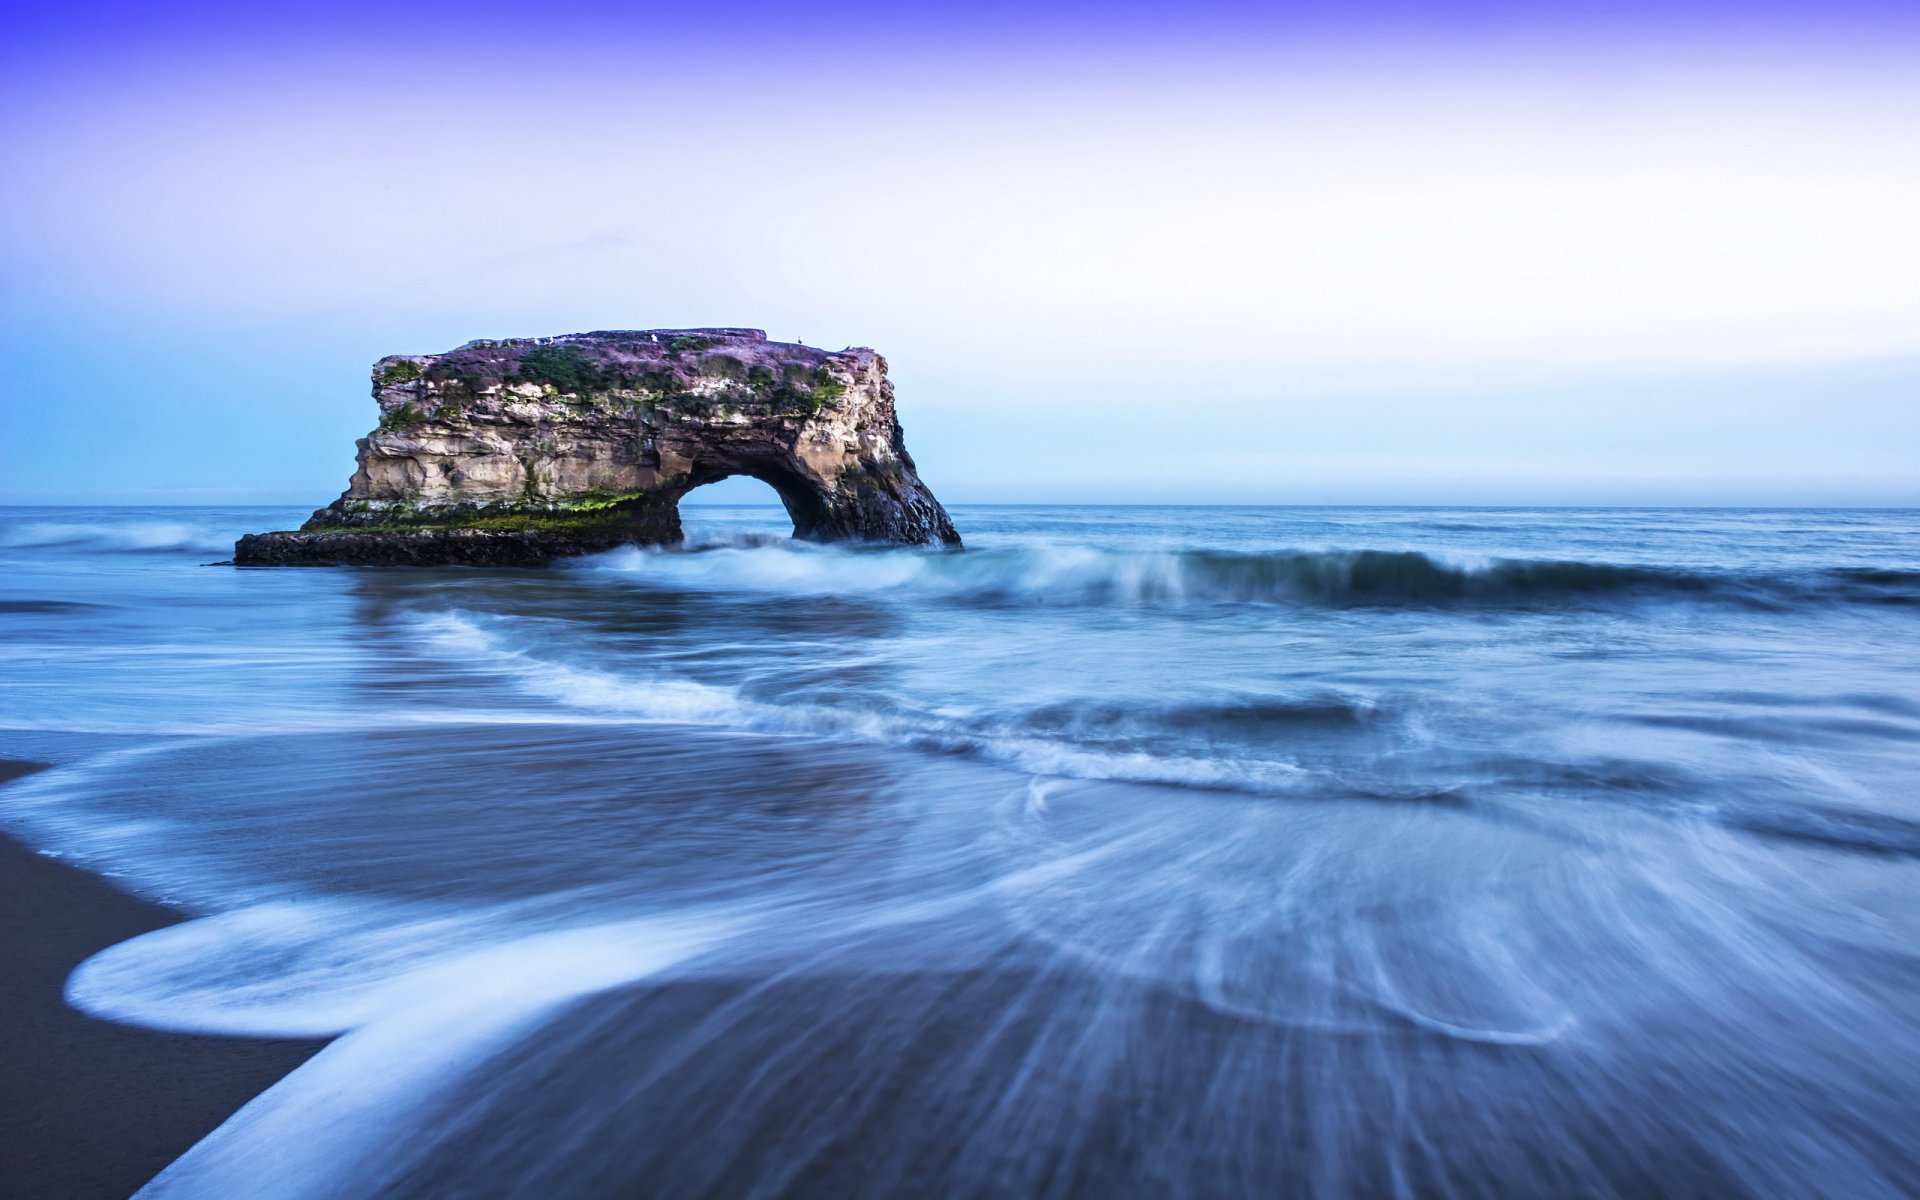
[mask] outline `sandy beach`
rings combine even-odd
[[[104,881],[0,836],[0,958],[6,965],[0,996],[0,1087],[0,1197],[75,1200],[127,1197],[250,1099],[316,1052],[324,1042],[191,1036],[133,1028],[93,1019],[71,1009],[62,998],[65,981],[75,966],[106,946],[186,919],[186,915],[127,895]],[[0,760],[0,785],[42,768],[40,764]]]

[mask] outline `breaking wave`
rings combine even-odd
[[[142,553],[163,553],[185,551],[200,553],[224,553],[232,550],[234,536],[199,525],[173,521],[88,522],[30,522],[0,531],[0,547],[26,549],[79,549]]]
[[[1707,571],[1650,565],[1512,558],[1453,560],[1412,550],[1287,550],[1256,552],[1205,550],[1111,550],[1082,546],[1027,546],[953,552],[852,549],[756,539],[676,551],[626,549],[589,560],[586,565],[653,584],[702,590],[865,595],[901,589],[926,597],[974,605],[1134,605],[1229,604],[1343,608],[1546,608],[1686,599],[1768,609],[1815,604],[1867,604],[1920,607],[1920,570],[1832,569],[1793,572]]]

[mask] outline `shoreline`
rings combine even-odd
[[[7,835],[0,836],[0,1063],[0,1197],[119,1200],[132,1194],[251,1099],[318,1052],[326,1040],[256,1039],[156,1031],[92,1018],[66,1005],[63,988],[72,970],[89,956],[130,937],[192,919],[189,915],[132,896],[80,868],[41,855]],[[43,764],[0,759],[0,786],[44,768]]]

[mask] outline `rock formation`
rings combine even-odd
[[[920,479],[903,443],[884,357],[864,347],[834,352],[770,341],[758,330],[727,328],[600,332],[550,338],[478,341],[440,355],[387,357],[373,367],[373,392],[381,411],[379,427],[358,444],[358,467],[345,494],[294,531],[247,535],[235,547],[240,564],[387,563],[532,564],[626,544],[673,544],[682,539],[677,503],[691,489],[734,475],[751,475],[775,488],[802,539],[960,544],[947,514]]]

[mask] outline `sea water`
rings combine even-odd
[[[222,567],[237,534],[297,523],[291,509],[0,509],[0,754],[56,767],[0,790],[0,828],[199,918],[104,950],[72,976],[69,1000],[94,1015],[166,1029],[341,1037],[174,1164],[148,1191],[162,1197],[1128,1195],[1894,1197],[1914,1194],[1920,1152],[1920,513],[1902,511],[958,507],[965,552],[794,544],[778,508],[689,508],[687,548],[623,551],[540,570]]]

